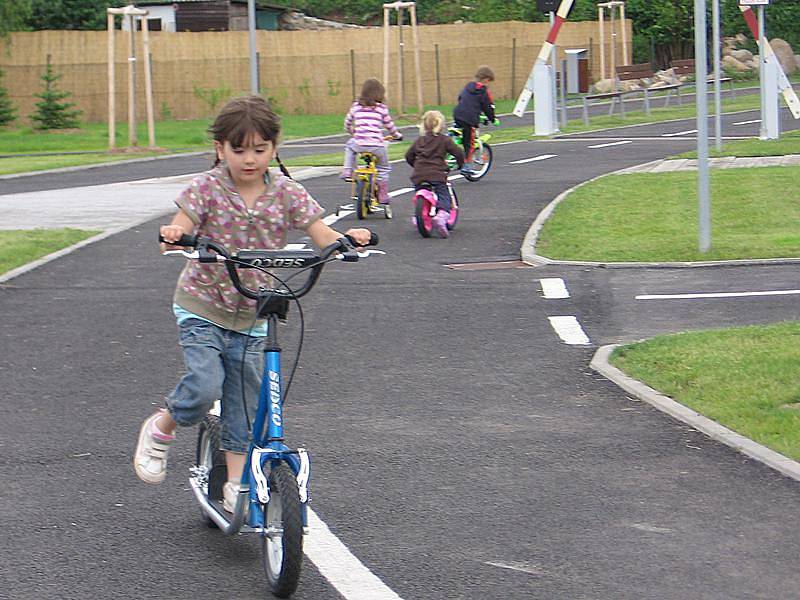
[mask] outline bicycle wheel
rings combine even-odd
[[[491,167],[493,156],[492,148],[488,144],[482,143],[478,148],[476,148],[473,157],[473,174],[463,176],[468,180],[472,182],[476,181],[484,177]]]
[[[427,238],[431,237],[432,223],[430,213],[430,204],[420,193],[414,197],[415,213],[415,223],[419,232],[422,237]]]
[[[371,178],[363,179],[359,178],[356,185],[356,195],[355,199],[356,207],[356,211],[358,219],[365,219],[370,212],[371,194]]]
[[[262,538],[262,560],[269,585],[274,595],[283,598],[290,596],[296,589],[299,581],[303,555],[303,541],[302,514],[296,477],[288,465],[283,461],[270,472],[269,480],[270,490],[270,499],[266,507],[264,520],[265,532]]]
[[[455,227],[458,220],[459,214],[459,205],[456,193],[454,187],[449,188],[451,195],[451,204],[450,217],[446,224],[448,230],[453,230]]]
[[[196,451],[196,463],[197,467],[204,469],[206,474],[206,480],[202,490],[210,500],[221,501],[222,497],[222,487],[227,479],[227,467],[224,452],[220,448],[220,424],[219,417],[212,415],[207,415],[199,427]],[[210,527],[217,527],[213,520],[203,511],[201,511],[204,522]]]

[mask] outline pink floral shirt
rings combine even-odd
[[[248,209],[238,193],[226,167],[217,167],[194,178],[188,187],[181,192],[175,203],[195,222],[197,234],[207,236],[231,252],[241,249],[279,249],[286,245],[290,228],[303,230],[323,215],[323,209],[308,193],[302,185],[282,175],[270,174],[270,181],[265,192],[256,199],[252,209]],[[179,279],[174,298],[175,303],[187,310],[226,328],[241,331],[247,331],[253,323],[255,302],[242,296],[234,287],[223,264],[202,264],[196,261],[188,261]],[[254,289],[267,283],[269,276],[254,269],[243,269],[238,272],[244,284]]]

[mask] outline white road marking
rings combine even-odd
[[[662,137],[671,137],[685,135],[696,133],[697,133],[697,129],[692,129],[694,130],[689,130],[678,132],[663,134],[662,133]]]
[[[414,190],[414,188],[402,188],[389,192],[389,196],[392,197],[411,192],[415,191]]]
[[[354,213],[354,210],[340,210],[339,215],[333,214],[329,215],[323,218],[322,220],[325,224],[330,226],[339,220]]]
[[[591,145],[587,147],[592,149],[608,147],[612,146],[628,144],[632,143],[632,140],[624,140],[620,141],[601,144]]]
[[[552,316],[548,318],[555,331],[564,342],[571,345],[588,345],[590,341],[577,320],[575,316]]]
[[[737,122],[733,123],[734,126],[753,124],[760,123],[762,119],[754,119],[756,120],[752,120]]]
[[[463,175],[457,174],[455,174],[447,177],[448,181],[451,181],[463,178]]]
[[[550,299],[558,299],[569,298],[570,296],[563,279],[559,278],[542,278],[540,281],[544,297]]]
[[[522,164],[531,162],[544,160],[556,157],[558,155],[550,154],[539,155],[534,157],[523,159],[512,161],[508,164]]]
[[[538,568],[534,565],[530,565],[525,563],[515,563],[509,564],[487,561],[484,564],[504,569],[512,570],[537,575],[542,575],[542,570]]]
[[[347,600],[402,600],[400,596],[384,584],[381,580],[365,567],[331,531],[328,527],[310,508],[307,513],[310,532],[304,539],[304,552],[330,584]]]
[[[676,299],[694,299],[717,298],[747,297],[758,296],[793,295],[800,294],[800,290],[777,290],[773,291],[743,292],[696,293],[676,294],[665,294],[637,295],[634,299],[641,300]]]

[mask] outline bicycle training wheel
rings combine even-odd
[[[282,598],[288,597],[296,590],[299,580],[303,555],[303,538],[302,513],[296,477],[289,466],[282,460],[279,465],[271,471],[269,477],[270,499],[265,508],[264,523],[265,530],[262,539],[262,560],[268,582],[273,594]]]
[[[222,487],[227,479],[227,467],[224,452],[220,448],[220,422],[219,417],[212,415],[207,415],[199,427],[196,455],[196,465],[205,471],[206,479],[202,489],[211,501],[222,501]],[[205,512],[201,511],[202,518],[209,527],[216,527],[215,523]]]
[[[430,215],[430,204],[422,195],[418,195],[414,198],[415,210],[415,221],[418,231],[422,237],[427,238],[431,237],[432,223],[432,218]]]
[[[480,147],[476,148],[473,157],[473,175],[464,175],[465,179],[472,182],[477,181],[486,175],[490,168],[492,163],[493,157],[492,149],[489,145],[484,143]]]
[[[356,196],[355,200],[356,206],[356,211],[358,219],[365,219],[370,212],[371,194],[371,180],[369,179],[358,179],[356,186]]]

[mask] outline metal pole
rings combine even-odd
[[[130,12],[126,17],[129,23],[128,48],[128,76],[128,94],[129,98],[128,111],[128,119],[129,133],[128,131],[129,146],[134,147],[138,145],[138,140],[136,128],[136,81],[135,64],[136,60],[134,39],[135,29],[135,16]]]
[[[767,139],[766,118],[767,120],[765,69],[765,34],[764,11],[764,6],[760,4],[758,14],[758,24],[759,40],[758,44],[759,50],[759,67],[760,89],[760,106],[761,112],[760,139]]]
[[[108,12],[107,16],[108,38],[108,87],[109,91],[108,110],[108,132],[109,150],[113,150],[116,148],[115,135],[115,120],[116,122],[115,100],[115,20],[114,14]]]
[[[712,0],[712,29],[714,73],[714,87],[715,115],[714,119],[715,135],[715,147],[717,152],[721,152],[722,148],[721,133],[721,98],[720,65],[720,21],[719,0]]]
[[[552,117],[553,129],[554,133],[560,132],[558,117],[558,91],[556,81],[556,74],[558,73],[557,64],[557,47],[554,42],[551,49],[550,58],[552,77],[552,92],[553,102],[552,106],[553,112]],[[551,11],[550,14],[550,21],[551,29],[555,21],[555,13]]]
[[[252,94],[259,94],[258,70],[256,52],[256,17],[255,0],[248,0],[248,20],[249,42],[250,78],[250,90]]]
[[[710,215],[710,193],[708,151],[708,118],[707,87],[706,12],[706,0],[695,0],[694,13],[695,45],[695,57],[697,100],[696,104],[697,112],[696,118],[697,122],[698,190],[699,214],[699,250],[703,253],[708,252],[711,246]]]

